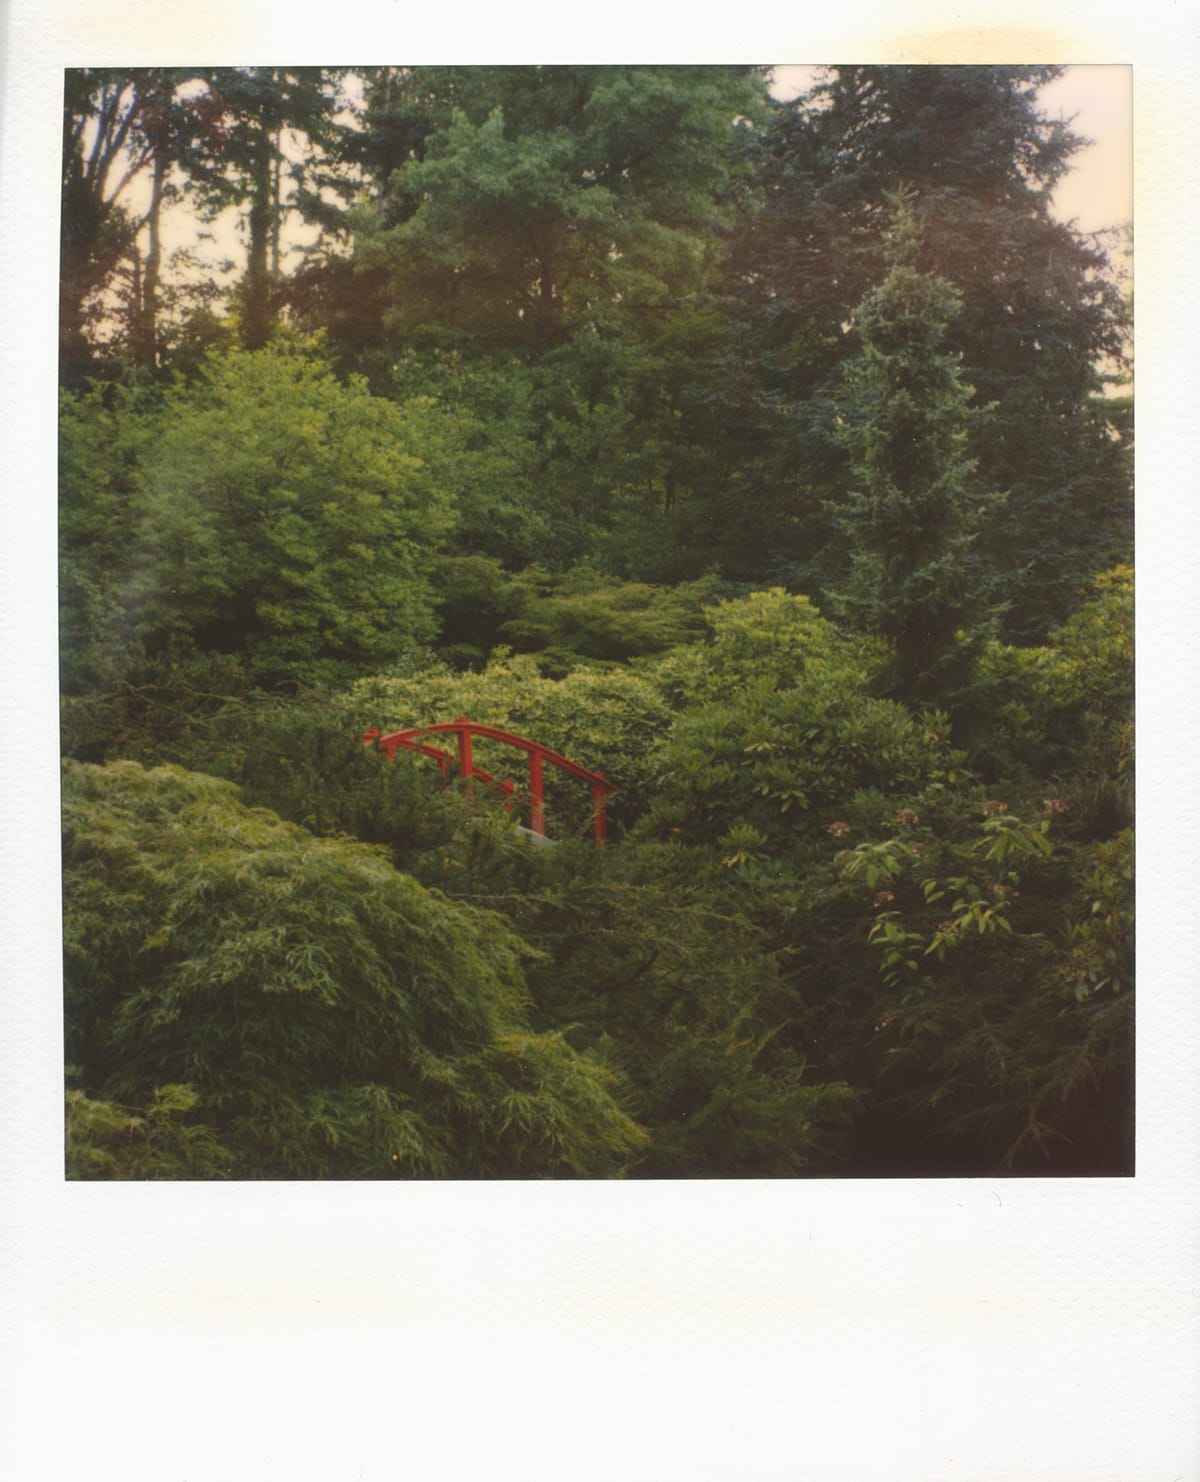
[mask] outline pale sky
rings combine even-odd
[[[1074,132],[1093,142],[1076,156],[1074,165],[1055,193],[1054,207],[1061,220],[1074,220],[1081,231],[1094,231],[1131,222],[1133,214],[1132,146],[1132,68],[1124,65],[1082,65],[1066,67],[1064,75],[1041,91],[1038,102],[1046,116],[1073,119]],[[779,98],[790,98],[810,86],[819,72],[818,66],[775,66],[772,92]]]

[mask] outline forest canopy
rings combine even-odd
[[[72,69],[64,89],[59,454],[68,1174],[79,1178],[688,1177],[1130,1174],[1133,1165],[1132,938],[1133,725],[1131,308],[1118,233],[1086,233],[1054,215],[1051,196],[1086,142],[1041,104],[1056,67],[827,67],[799,98],[778,101],[762,66],[638,66]],[[588,789],[548,776],[541,848],[520,763],[483,739],[478,767],[515,785],[507,795],[406,750],[390,761],[361,737],[461,718],[528,737],[612,782],[607,846],[595,848]]]

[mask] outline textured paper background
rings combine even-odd
[[[1196,247],[1198,26],[1183,4],[862,4],[697,14],[640,4],[421,9],[387,0],[319,8],[253,3],[10,3],[1,57],[0,210],[3,705],[0,1068],[4,1114],[0,1154],[0,1477],[18,1482],[83,1475],[91,1482],[345,1482],[494,1478],[611,1482],[1184,1482],[1200,1477],[1200,941],[1195,764],[1197,705]],[[474,1185],[67,1186],[62,1182],[54,600],[56,284],[61,68],[178,61],[252,62],[664,60],[1122,62],[1135,64],[1139,579],[1139,1160],[1136,1180]]]

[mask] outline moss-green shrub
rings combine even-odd
[[[67,1051],[87,1099],[133,1109],[148,1107],[172,1085],[197,1096],[192,1119],[229,1153],[229,1172],[236,1177],[545,1176],[618,1172],[642,1147],[646,1136],[619,1108],[612,1073],[572,1050],[560,1035],[530,1032],[520,942],[496,915],[449,901],[396,871],[379,850],[343,839],[320,839],[262,809],[246,808],[229,784],[171,767],[148,771],[129,762],[98,767],[68,763],[64,772],[66,1003]],[[76,1136],[75,1171],[81,1142],[96,1147],[96,1135]],[[211,1173],[207,1159],[193,1175]]]

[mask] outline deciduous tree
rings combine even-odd
[[[318,680],[380,664],[436,632],[428,568],[453,523],[453,501],[443,466],[444,418],[427,399],[400,405],[371,395],[361,382],[340,383],[311,347],[288,341],[257,351],[213,352],[195,383],[175,386],[155,409],[127,395],[70,403],[64,415],[64,563],[84,585],[70,588],[72,632],[106,606],[122,615],[119,632],[106,624],[92,638],[118,645],[133,637],[146,653],[185,661],[199,652],[237,655],[255,680]],[[93,538],[104,541],[99,556],[88,548]],[[112,654],[118,672],[130,662]],[[96,455],[103,479],[88,461]]]

